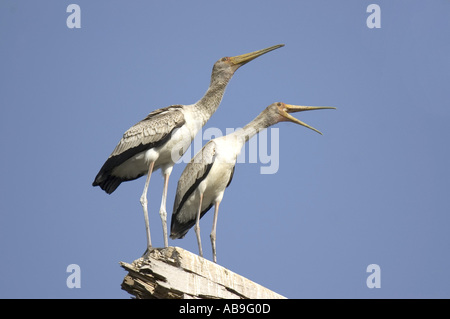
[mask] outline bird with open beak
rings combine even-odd
[[[270,105],[242,129],[222,137],[211,140],[192,158],[182,173],[178,183],[171,221],[171,239],[183,238],[193,225],[196,233],[200,257],[203,255],[201,242],[199,221],[209,210],[214,204],[215,210],[212,230],[210,236],[213,253],[213,261],[216,262],[216,229],[219,205],[222,200],[226,188],[230,185],[234,172],[237,158],[246,142],[257,133],[277,123],[287,121],[295,123],[310,129],[320,134],[321,132],[291,115],[290,113],[324,109],[336,109],[332,107],[319,107],[290,105],[280,102]]]

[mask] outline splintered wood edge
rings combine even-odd
[[[120,262],[121,266],[129,272],[122,284],[122,289],[138,298],[223,298],[230,299],[234,298],[245,299],[285,299],[285,297],[266,288],[219,265],[190,252],[178,247],[156,248],[145,257],[139,258],[132,263]]]

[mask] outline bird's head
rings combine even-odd
[[[303,106],[291,105],[280,102],[276,102],[267,107],[266,110],[273,114],[272,118],[274,118],[275,122],[279,122],[288,121],[301,125],[310,129],[320,134],[323,134],[316,129],[303,122],[289,114],[290,113],[300,112],[305,111],[325,109],[337,109],[334,107],[323,107]]]
[[[235,71],[240,67],[262,55],[269,52],[284,46],[284,44],[281,44],[273,46],[264,49],[232,57],[224,57],[220,59],[214,64],[212,74],[212,78],[224,78],[228,79],[231,78]]]

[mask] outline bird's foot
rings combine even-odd
[[[153,247],[147,247],[147,248],[142,256],[143,257],[146,259],[148,259],[149,255],[155,248]]]

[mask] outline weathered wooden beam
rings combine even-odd
[[[232,299],[279,299],[284,297],[211,261],[178,247],[170,247],[166,248],[156,248],[149,253],[147,257],[142,257],[131,263],[120,262],[121,266],[128,272],[123,281],[122,288],[136,298],[143,299],[170,299],[174,298],[187,299],[209,298]]]

